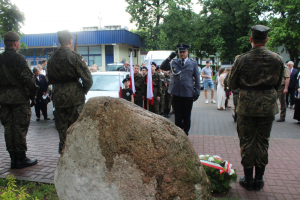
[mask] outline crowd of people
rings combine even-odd
[[[170,70],[165,71],[161,70],[159,65],[152,61],[149,69],[152,75],[153,89],[154,100],[153,105],[148,103],[146,96],[147,90],[147,81],[146,83],[148,70],[144,62],[141,67],[137,64],[135,64],[133,69],[134,71],[135,94],[133,96],[133,91],[129,88],[130,80],[129,78],[125,78],[123,81],[124,86],[122,98],[132,102],[141,107],[147,109],[152,112],[163,116],[169,118],[171,113],[171,103],[172,105],[171,95],[169,90],[171,77]],[[130,71],[128,62],[124,62],[124,66],[120,68],[119,72],[120,71]]]

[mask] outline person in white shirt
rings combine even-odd
[[[225,68],[220,68],[219,71],[217,79],[218,79],[217,94],[217,109],[220,110],[224,110],[225,108],[225,103],[226,97],[224,87],[224,80],[226,75],[225,72]]]
[[[44,75],[45,77],[46,75],[46,71],[42,69],[42,65],[38,64],[38,68],[40,72],[40,74]]]

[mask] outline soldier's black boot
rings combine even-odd
[[[263,168],[255,167],[255,173],[254,188],[255,191],[259,191],[263,188],[264,184],[263,175],[264,175],[265,167]]]
[[[32,166],[36,164],[37,164],[37,159],[30,159],[26,157],[26,155],[25,150],[24,152],[20,152],[16,153],[17,159],[16,167],[17,169],[21,169],[27,167]]]
[[[16,153],[12,151],[10,151],[9,154],[10,154],[11,162],[11,169],[16,169],[16,164],[17,158],[16,157]]]
[[[251,168],[245,169],[244,167],[244,175],[246,175],[241,177],[239,182],[241,186],[248,190],[248,191],[252,191],[253,189],[253,183],[254,185],[253,176],[253,167]]]

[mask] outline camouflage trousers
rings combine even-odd
[[[80,104],[80,105],[63,108],[55,108],[55,113],[54,111],[55,119],[55,123],[57,130],[58,131],[60,140],[59,145],[59,152],[61,155],[66,139],[67,135],[66,134],[67,130],[78,118],[84,106],[84,104]]]
[[[255,117],[247,116],[239,114],[237,117],[237,130],[240,141],[241,164],[242,164],[244,168],[250,168],[254,166],[261,168],[265,167],[268,163],[268,152],[270,135],[274,118],[273,116],[269,117]]]
[[[277,92],[277,96],[279,100],[280,104],[280,117],[281,119],[285,119],[286,115],[286,94],[284,94],[285,85],[281,85],[278,90]]]
[[[143,107],[143,100],[141,99],[142,100],[138,99],[139,100],[134,99],[134,104],[136,104],[138,106]]]
[[[159,101],[160,107],[159,108],[160,114],[164,112],[165,106],[165,94],[163,94],[160,99],[160,103]]]
[[[30,122],[31,114],[31,109],[29,104],[1,104],[0,107],[0,119],[3,126],[4,126],[5,132],[4,134],[5,136],[6,147],[7,151],[16,152],[22,152],[27,151],[27,149],[26,138]]]
[[[164,111],[165,113],[169,113],[171,109],[171,105],[172,101],[171,94],[170,94],[167,92],[166,92],[164,100],[165,104],[164,102]]]
[[[159,100],[158,102],[156,98],[158,97],[154,97],[154,104],[153,105],[149,104],[149,111],[155,113],[156,114],[160,114],[159,111]]]
[[[237,93],[233,93],[233,102],[236,110],[238,104],[239,94]]]

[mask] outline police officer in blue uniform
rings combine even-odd
[[[195,101],[199,98],[200,94],[200,76],[198,67],[197,62],[188,58],[188,51],[189,45],[183,44],[177,44],[177,51],[172,53],[161,65],[161,70],[171,70],[173,77],[173,85],[171,91],[175,113],[175,125],[183,129],[188,136],[190,128],[191,122],[191,112],[193,104],[193,101]],[[180,59],[173,60],[177,55],[178,50]]]

